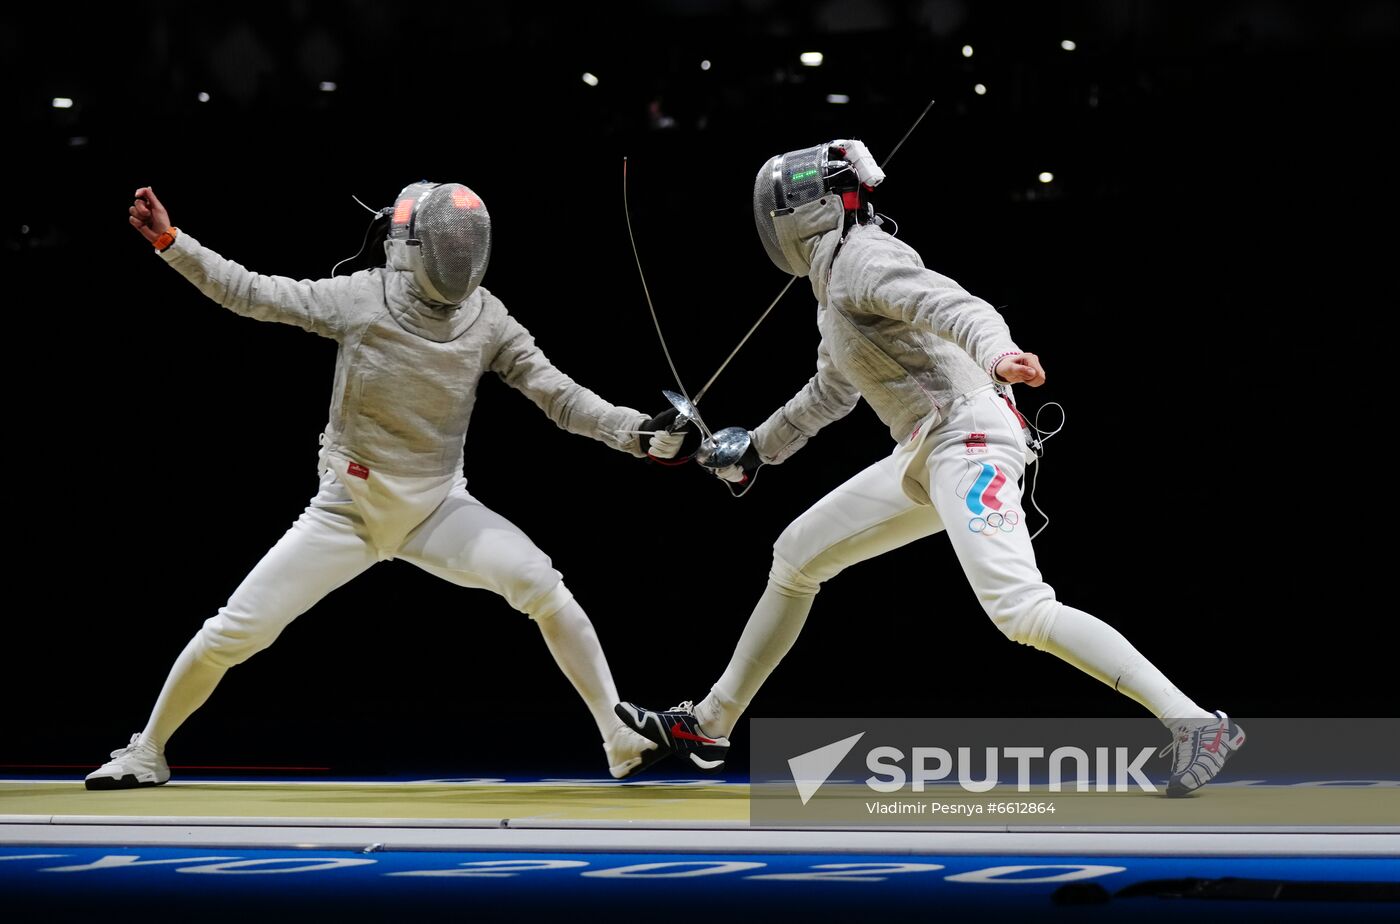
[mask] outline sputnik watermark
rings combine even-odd
[[[1033,771],[1048,768],[1048,792],[1065,792],[1064,764],[1071,761],[1075,772],[1068,779],[1078,792],[1089,792],[1091,783],[1088,773],[1091,761],[1086,749],[1070,746],[1057,747],[1047,754],[1043,747],[1024,747],[984,748],[984,770],[979,780],[973,777],[972,747],[957,747],[955,759],[948,749],[940,747],[913,747],[908,758],[912,772],[906,772],[902,764],[907,759],[904,751],[888,745],[869,750],[865,766],[875,774],[864,781],[871,789],[883,793],[899,792],[908,784],[913,792],[923,792],[926,784],[950,779],[955,769],[957,783],[963,790],[974,793],[987,792],[999,786],[999,758],[1016,761],[1017,792],[1030,792]],[[1156,753],[1153,747],[1144,747],[1132,758],[1128,747],[1095,747],[1093,789],[1100,792],[1128,792],[1135,786],[1142,792],[1156,793],[1160,790],[1142,773],[1143,764]]]
[[[1002,785],[999,773],[1003,760],[1016,763],[1016,792],[1031,792],[1032,778],[1048,776],[1047,792],[1063,792],[1068,783],[1077,792],[1141,791],[1155,794],[1160,790],[1143,774],[1143,767],[1156,750],[1145,746],[1133,756],[1129,747],[1094,747],[1092,760],[1087,749],[1067,745],[1049,750],[1042,747],[989,747],[981,749],[984,758],[980,775],[974,768],[973,747],[958,747],[953,750],[935,746],[914,746],[907,751],[883,744],[869,749],[865,755],[865,767],[872,773],[863,783],[876,793],[889,794],[906,790],[921,794],[929,783],[953,782],[969,793],[986,793]],[[788,764],[802,804],[806,805],[866,733],[862,732],[788,759]],[[918,809],[899,809],[899,813],[918,813]],[[1072,776],[1065,776],[1066,763],[1072,766]]]
[[[984,802],[952,802],[936,801],[920,802],[902,801],[886,802],[876,801],[864,803],[865,811],[871,815],[919,815],[936,816],[943,815],[964,816],[987,815],[1022,815],[1054,814],[1058,811],[1054,801],[1013,801],[999,800]]]
[[[1037,826],[1052,821],[1057,826],[1310,826],[1344,830],[1390,826],[1400,832],[1400,782],[1361,785],[1336,781],[1391,781],[1400,762],[1400,718],[1249,718],[1251,746],[1185,798],[1170,798],[1169,784],[1194,748],[1207,756],[1215,742],[1183,736],[1176,720],[1145,717],[1130,719],[1072,718],[887,718],[750,719],[750,822],[758,826],[879,827]],[[1346,739],[1346,749],[1299,747],[1299,741]]]

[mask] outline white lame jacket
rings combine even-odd
[[[462,468],[464,442],[480,379],[489,370],[533,401],[561,428],[639,457],[643,456],[635,430],[648,418],[642,412],[607,402],[556,368],[498,299],[482,286],[452,310],[436,309],[412,295],[405,272],[380,268],[312,281],[257,274],[203,246],[183,230],[160,256],[208,297],[242,316],[292,324],[339,343],[329,421],[323,439],[325,452],[387,475],[419,477],[447,476]]]
[[[801,390],[754,431],[756,449],[765,463],[781,463],[826,425],[847,415],[863,396],[899,443],[909,437],[922,420],[936,427],[941,413],[956,397],[992,381],[993,369],[1002,357],[1019,352],[1000,313],[949,278],[926,268],[915,249],[874,226],[854,227],[838,250],[840,232],[831,231],[805,239],[811,253],[809,277],[818,302],[819,343],[816,373]]]

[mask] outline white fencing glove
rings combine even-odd
[[[691,428],[689,421],[682,427],[674,432],[668,430],[674,423],[679,414],[675,407],[670,407],[645,421],[639,429],[645,431],[652,431],[650,435],[642,435],[641,440],[641,447],[651,459],[661,461],[674,459],[681,449]]]

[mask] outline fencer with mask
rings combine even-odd
[[[1022,504],[1021,478],[1035,458],[1033,437],[1015,406],[1011,385],[1042,386],[1046,376],[1038,357],[1017,347],[1001,314],[948,277],[927,268],[915,249],[887,232],[872,200],[885,175],[863,143],[842,139],[774,156],[758,171],[753,192],[753,215],[766,253],[782,272],[811,281],[820,333],[815,373],[794,397],[751,431],[743,457],[715,473],[730,482],[748,483],[760,466],[785,462],[828,424],[847,415],[863,397],[888,428],[895,445],[887,455],[827,494],[786,528],[775,542],[769,584],[752,612],[728,666],[703,700],[660,712],[622,703],[617,712],[629,725],[703,770],[722,766],[735,724],[799,635],[821,585],[847,567],[938,532],[945,532],[987,615],[1009,639],[1052,653],[1149,709],[1172,732],[1169,795],[1186,795],[1210,780],[1246,737],[1225,713],[1202,710],[1109,624],[1059,601],[1038,570]],[[902,595],[900,609],[910,619],[926,619],[935,604],[917,594]]]
[[[222,608],[203,625],[177,657],[144,729],[85,780],[89,790],[164,784],[171,776],[163,753],[170,736],[204,703],[228,669],[270,645],[288,624],[333,590],[382,560],[400,559],[459,586],[491,590],[534,620],[559,667],[582,697],[599,729],[612,777],[636,775],[661,756],[658,748],[617,721],[615,684],[593,625],[546,556],[518,527],[471,496],[463,474],[464,441],[481,377],[491,372],[531,400],[560,427],[631,455],[669,458],[677,452],[684,434],[663,432],[674,411],[656,417],[609,403],[556,368],[496,296],[482,286],[491,251],[491,220],[482,199],[462,184],[418,182],[405,187],[382,217],[387,223],[386,266],[313,281],[255,274],[171,226],[168,213],[149,186],[138,190],[128,219],[165,261],[211,300],[243,316],[294,325],[338,342],[329,421],[321,438],[320,489],[300,517],[245,578]]]

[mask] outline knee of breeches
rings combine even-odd
[[[773,561],[769,576],[771,583],[784,594],[791,596],[813,596],[821,589],[822,577],[812,575],[807,571],[792,564],[782,553],[781,546],[775,546]]]
[[[982,601],[985,611],[999,630],[1013,641],[1040,649],[1044,648],[1053,628],[1056,617],[1062,607],[1048,587],[1042,586],[1006,594]]]
[[[561,579],[551,587],[532,598],[522,605],[516,605],[512,600],[512,606],[538,622],[550,619],[575,599]]]
[[[215,616],[206,620],[196,637],[196,656],[213,665],[225,668],[241,663],[270,645],[280,633],[280,627],[266,624],[245,617],[241,618],[224,607]]]

